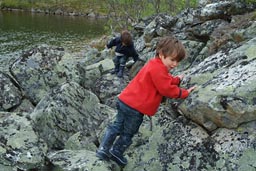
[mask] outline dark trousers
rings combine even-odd
[[[99,148],[97,151],[96,156],[100,158],[101,159],[108,160],[112,155],[112,160],[116,161],[118,164],[123,166],[127,164],[127,160],[123,155],[123,154],[128,147],[132,144],[132,139],[134,135],[138,132],[139,128],[143,121],[143,117],[144,115],[130,107],[125,104],[119,100],[117,102],[117,111],[118,111],[116,116],[115,121],[108,126],[106,131]],[[119,136],[116,141],[116,137],[118,136],[119,134]]]
[[[132,138],[139,130],[139,128],[143,120],[143,116],[145,116],[138,111],[128,106],[124,103],[122,101],[118,100],[116,105],[117,109],[117,113],[115,121],[111,124],[109,125],[109,129],[115,132],[120,135],[123,135],[128,136]]]
[[[116,67],[117,66],[125,66],[125,65],[127,61],[127,57],[125,56],[115,56],[115,59],[114,57],[113,61]]]
[[[119,139],[124,139],[123,143],[126,143],[123,145],[128,146],[132,143],[132,139],[134,135],[138,132],[139,128],[143,121],[143,116],[145,116],[138,111],[128,106],[121,101],[119,99],[117,102],[117,113],[115,121],[111,124],[110,124],[108,128],[110,132],[114,132],[118,135],[120,135]]]

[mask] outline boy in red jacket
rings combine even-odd
[[[185,89],[179,87],[183,75],[174,77],[168,72],[173,68],[177,67],[180,61],[185,58],[185,49],[181,42],[175,38],[171,37],[164,37],[157,45],[155,58],[151,59],[139,72],[135,77],[121,93],[117,102],[117,113],[115,121],[111,124],[108,127],[98,150],[97,151],[96,156],[104,160],[112,159],[122,166],[127,165],[127,160],[123,155],[124,151],[131,145],[133,136],[137,133],[145,115],[152,116],[156,113],[163,97],[163,96],[171,98],[180,98],[185,99],[195,88],[195,86]]]

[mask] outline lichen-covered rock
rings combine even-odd
[[[209,41],[211,33],[220,25],[224,25],[229,22],[219,19],[214,19],[216,20],[212,20],[197,24],[196,24],[187,30],[188,33],[191,39],[199,40],[205,42]]]
[[[221,19],[219,18],[230,20],[230,16],[232,15],[236,15],[248,12],[253,10],[253,7],[249,5],[247,5],[238,0],[228,0],[224,1],[220,1],[213,3],[208,4],[201,9],[203,10],[200,10],[200,13],[198,17],[202,20],[207,21],[205,20],[217,19],[215,18]]]
[[[123,89],[128,83],[129,81],[129,77],[128,77],[125,72],[124,76],[125,77],[121,79],[115,75],[107,74],[106,74],[95,82],[95,86],[93,88],[93,92],[98,96],[102,103],[103,103],[114,108],[117,106],[115,106],[116,102],[116,99],[113,99],[113,97],[116,97]]]
[[[20,90],[15,85],[12,81],[12,80],[8,75],[1,72],[0,73],[0,111],[6,111],[14,107],[19,105],[21,103],[22,99],[22,94]]]
[[[100,160],[96,157],[96,153],[91,151],[85,150],[76,150],[70,151],[72,150],[60,150],[62,151],[53,152],[51,153],[47,156],[52,163],[65,171],[75,170],[76,171],[83,171],[87,170],[94,171],[121,171],[121,168],[115,163],[111,161],[108,162]]]
[[[125,171],[136,170],[145,170],[149,171],[162,170],[192,170],[199,167],[195,160],[199,158],[203,159],[206,163],[203,162],[202,164],[206,164],[209,160],[213,161],[215,156],[207,149],[204,143],[207,139],[208,135],[203,129],[181,117],[175,121],[170,119],[170,118],[165,121],[162,120],[162,124],[154,124],[152,135],[149,137],[148,141],[138,147],[132,152],[127,154],[129,160],[128,164],[124,169]]]
[[[256,39],[253,39],[240,47],[231,51],[230,53],[218,53],[208,58],[191,70],[193,77],[188,84],[197,84],[198,86],[197,90],[191,94],[191,96],[181,104],[180,109],[182,113],[206,128],[211,131],[218,127],[235,128],[239,126],[242,123],[256,120],[256,90],[256,86],[255,82],[256,78],[256,55],[255,51],[256,47],[255,45]]]
[[[46,96],[40,101],[31,115],[33,121],[33,125],[34,129],[39,133],[40,138],[44,139],[47,144],[49,148],[63,149],[66,141],[74,134],[80,131],[82,132],[94,142],[97,138],[98,132],[100,132],[100,124],[114,114],[113,109],[105,105],[99,104],[99,100],[96,95],[80,86],[80,85],[74,82],[69,83],[65,83],[59,86],[54,89]]]
[[[232,16],[232,20],[229,22],[223,22],[219,25],[215,25],[215,28],[210,36],[210,40],[208,41],[206,46],[208,49],[208,56],[209,56],[219,51],[227,51],[230,49],[234,49],[240,46],[246,42],[247,41],[254,38],[256,34],[256,25],[254,17],[254,12],[250,12],[252,13],[247,13],[243,15],[240,15]]]
[[[144,34],[143,36],[146,43],[151,41],[154,38],[159,36],[163,36],[170,33],[169,29],[173,26],[174,26],[177,21],[177,18],[175,17],[165,15],[161,15],[161,14],[157,16],[144,28]],[[163,29],[165,30],[165,34],[161,35],[159,35],[161,29]]]
[[[153,121],[154,124],[153,129],[150,134],[146,129],[149,124],[144,123],[140,129],[140,133],[139,134],[142,139],[135,136],[135,145],[131,146],[129,150],[124,154],[128,159],[128,164],[124,169],[124,171],[137,170],[144,170],[151,171],[160,170],[177,171],[182,170],[186,171],[197,170],[203,171],[222,170],[240,170],[238,171],[254,170],[256,165],[254,158],[256,157],[255,145],[256,147],[255,121],[242,125],[238,128],[233,130],[224,128],[219,129],[211,135],[210,135],[199,126],[188,120],[182,117],[179,117],[174,120],[161,114],[160,116],[154,116]]]
[[[219,169],[225,168],[229,168],[232,170],[239,170],[244,171],[251,170],[255,170],[256,166],[256,163],[254,159],[256,157],[256,153],[255,149],[256,145],[256,136],[255,132],[256,122],[254,121],[242,125],[236,129],[234,130],[224,128],[220,129],[219,129],[211,136],[212,138],[212,142],[214,142],[213,148],[219,155],[218,159],[216,162],[216,168]]]
[[[14,168],[12,166],[8,166],[1,164],[0,165],[1,171],[13,171]]]
[[[85,72],[85,74],[83,76],[84,84],[83,82],[83,87],[90,89],[91,89],[95,87],[95,83],[97,79],[101,78],[102,75],[108,72],[112,69],[114,68],[114,64],[112,60],[112,59],[107,58],[103,60],[91,65],[83,65],[81,62],[80,64],[83,69]]]
[[[23,98],[21,104],[14,109],[13,112],[24,112],[29,113],[33,112],[33,111],[35,107],[29,100],[24,98],[24,100]]]
[[[49,90],[57,85],[67,81],[74,81],[80,83],[82,79],[79,71],[79,67],[76,63],[74,56],[64,52],[63,48],[57,48],[45,46],[40,46],[26,52],[16,61],[14,63],[11,67],[11,71],[13,75],[21,87],[24,91],[27,97],[31,100],[33,104],[37,104],[41,99],[45,95],[46,95]]]
[[[204,43],[200,43],[196,41],[187,40],[183,40],[182,42],[186,49],[188,49],[187,52],[187,58],[186,58],[180,62],[180,63],[174,70],[170,71],[175,75],[179,74],[183,72],[190,67],[194,66],[192,65],[197,65],[199,62],[197,57],[198,57],[200,52],[204,46]],[[201,63],[201,58],[200,61]]]
[[[7,169],[7,166],[11,166],[15,168],[18,168],[22,170],[27,170],[37,168],[41,166],[44,162],[44,158],[46,154],[47,150],[47,145],[36,135],[28,118],[27,113],[8,113],[0,112],[0,137],[1,135],[0,144],[1,142],[0,149],[0,165],[4,165]]]
[[[64,148],[68,150],[83,150],[96,151],[97,147],[95,143],[96,140],[89,137],[89,138],[87,137],[85,132],[79,132],[77,133],[76,133],[70,137],[69,138],[65,144],[65,146]]]

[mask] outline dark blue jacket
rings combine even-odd
[[[107,48],[113,48],[111,47],[116,46],[115,52],[121,53],[121,54],[125,55],[128,60],[128,57],[133,57],[133,60],[136,62],[138,60],[139,56],[134,47],[134,46],[133,42],[131,45],[127,46],[122,45],[121,38],[122,37],[117,37],[113,39],[107,44]]]

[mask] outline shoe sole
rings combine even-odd
[[[96,153],[96,157],[97,157],[102,160],[109,161],[109,157],[106,153],[102,152],[98,152]]]
[[[128,164],[121,161],[123,160],[121,160],[114,154],[110,151],[110,154],[113,155],[109,158],[114,161],[119,165],[123,167]]]

